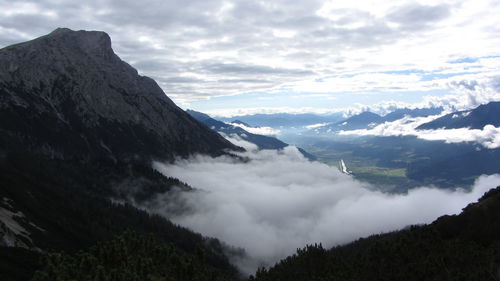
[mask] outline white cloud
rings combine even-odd
[[[500,128],[497,128],[492,125],[487,125],[482,129],[471,129],[467,128],[451,129],[421,130],[415,130],[420,125],[429,122],[440,116],[428,116],[415,118],[407,117],[391,122],[386,122],[371,129],[365,129],[345,131],[340,131],[339,135],[382,136],[399,136],[412,135],[425,140],[440,140],[449,143],[471,142],[475,142],[480,144],[486,148],[495,149],[500,147]]]
[[[331,124],[329,123],[316,123],[318,124],[307,125],[309,126],[304,126],[304,128],[309,129],[313,129],[325,126]]]
[[[256,144],[249,142],[244,139],[244,135],[239,136],[241,135],[234,134],[228,135],[220,132],[219,134],[220,134],[227,139],[232,143],[237,146],[244,148],[246,151],[255,153],[259,150],[258,146]]]
[[[255,134],[263,135],[267,135],[274,136],[280,134],[280,130],[269,127],[249,127],[239,123],[229,123],[230,125],[242,128],[243,129],[248,132]]]
[[[253,272],[257,266],[271,264],[309,243],[320,242],[327,246],[331,246],[348,242],[363,236],[399,229],[411,224],[429,223],[441,215],[458,213],[464,206],[480,197],[486,191],[500,184],[500,175],[482,176],[475,184],[471,192],[443,190],[426,187],[417,188],[404,195],[386,194],[374,190],[376,188],[360,182],[347,175],[340,173],[337,169],[318,162],[308,162],[294,147],[288,147],[281,151],[261,150],[242,153],[251,160],[243,164],[227,157],[212,158],[204,156],[198,156],[185,160],[179,160],[174,164],[155,163],[154,167],[165,175],[176,177],[202,191],[180,194],[190,211],[181,215],[170,214],[165,206],[168,200],[161,195],[148,205],[149,210],[168,216],[175,222],[210,236],[217,237],[230,244],[245,248],[250,259],[237,261],[238,265],[247,272]]]

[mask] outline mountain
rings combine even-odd
[[[229,123],[234,124],[238,124],[248,127],[254,127],[240,120],[234,120]]]
[[[255,277],[250,277],[251,281],[278,280],[360,280],[495,280],[499,280],[500,261],[497,256],[500,251],[500,186],[486,193],[479,201],[464,208],[460,215],[446,216],[441,217],[431,224],[419,226],[410,226],[400,231],[363,238],[352,243],[327,250],[320,244],[311,245],[299,250],[293,255],[284,259],[269,269],[262,269],[258,270]]]
[[[333,132],[362,129],[369,129],[375,127],[375,126],[385,122],[392,122],[400,119],[406,116],[415,117],[422,117],[439,114],[444,110],[440,107],[436,108],[408,109],[409,108],[398,109],[384,116],[383,117],[377,114],[367,111],[361,113],[340,121],[333,124],[327,125],[312,129],[311,131],[317,133],[329,133]]]
[[[152,79],[138,75],[137,71],[114,54],[109,36],[102,32],[74,31],[62,28],[34,40],[0,49],[0,129],[2,134],[16,139],[34,151],[54,158],[87,160],[101,158],[128,161],[134,160],[171,159],[176,155],[186,156],[192,153],[221,154],[223,149],[236,148],[223,138],[199,123],[175,105]]]
[[[359,129],[364,128],[371,125],[372,124],[376,124],[380,123],[383,119],[380,115],[367,111],[356,115],[355,115],[341,122],[337,123],[338,124],[343,128],[350,129]]]
[[[500,101],[498,102],[491,102],[487,104],[481,105],[472,110],[462,111],[452,113],[445,115],[430,122],[421,125],[416,128],[420,130],[437,129],[443,128],[446,129],[464,128],[479,129],[483,129],[485,125],[489,124],[499,128],[500,124]]]
[[[259,149],[281,149],[289,145],[273,137],[254,134],[248,132],[240,127],[231,125],[214,119],[203,113],[190,110],[185,111],[192,116],[197,120],[213,130],[219,132],[229,135],[235,134],[244,139],[248,141],[257,145]]]
[[[227,135],[237,135],[241,138],[256,145],[260,149],[282,149],[290,145],[274,137],[267,136],[256,134],[251,133],[247,131],[240,127],[229,124],[216,120],[212,118],[208,115],[203,113],[192,110],[185,111],[192,116],[197,120],[213,130],[217,132],[223,133]],[[307,158],[311,160],[315,160],[315,156],[312,155],[300,148],[298,148],[301,153]]]
[[[398,109],[384,116],[383,117],[383,121],[386,122],[390,122],[398,120],[406,116],[415,117],[423,117],[440,114],[444,109],[441,107],[436,107],[434,108],[425,108],[407,109],[409,108]]]
[[[338,113],[323,115],[308,113],[300,114],[278,113],[273,114],[265,114],[243,115],[229,118],[219,117],[216,118],[225,122],[231,122],[235,119],[255,127],[263,127],[263,126],[275,128],[286,127],[302,127],[315,124],[324,123],[332,123],[340,121],[342,118],[342,114]]]
[[[182,252],[182,260],[196,259],[202,252],[205,265],[218,272],[236,276],[236,269],[230,264],[226,255],[231,248],[214,239],[204,237],[178,226],[163,218],[151,215],[127,203],[140,202],[160,193],[170,195],[173,189],[190,192],[192,188],[176,179],[164,176],[151,168],[151,160],[170,161],[178,156],[185,157],[197,153],[220,156],[227,149],[235,150],[239,149],[177,107],[151,78],[138,75],[137,71],[114,54],[109,36],[102,32],[74,31],[67,29],[58,29],[48,35],[26,42],[0,49],[0,171],[0,280],[30,280],[35,270],[40,269],[39,257],[56,252],[75,253],[122,234],[128,229],[142,236],[154,235],[160,242],[175,248],[175,253]]]
[[[326,133],[335,132],[343,130],[349,130],[364,129],[373,127],[383,122],[383,119],[380,115],[367,111],[358,114],[350,117],[346,119],[330,125],[327,125],[311,130],[318,133]]]

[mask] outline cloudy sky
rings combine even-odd
[[[156,1],[108,0],[71,1],[67,0],[8,1],[0,0],[0,47],[41,36],[58,27],[66,27],[76,30],[102,30],[111,35],[115,52],[138,69],[140,73],[156,79],[168,96],[181,106],[215,114],[242,112],[310,111],[319,112],[333,111],[351,107],[363,108],[369,106],[380,108],[403,106],[407,103],[425,105],[450,102],[466,108],[498,97],[500,81],[500,0],[371,1],[351,0],[345,1],[285,0],[263,1],[214,0],[160,0]]]

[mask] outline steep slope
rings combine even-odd
[[[151,233],[160,240],[189,256],[196,256],[199,251],[203,251],[207,266],[235,276],[236,270],[229,263],[224,253],[223,245],[215,239],[210,239],[173,224],[162,217],[151,215],[128,204],[113,203],[103,197],[101,193],[87,191],[91,189],[101,190],[107,189],[109,184],[107,179],[100,179],[102,174],[98,174],[85,167],[79,166],[75,169],[69,161],[51,160],[35,157],[31,154],[17,155],[11,154],[0,162],[0,183],[1,213],[7,210],[15,214],[11,221],[22,227],[24,231],[16,233],[17,240],[24,241],[25,246],[11,247],[0,246],[0,280],[30,280],[35,270],[39,269],[38,257],[47,252],[61,252],[73,253],[87,249],[100,241],[108,240],[128,230],[132,230],[141,235],[147,235]],[[135,173],[143,181],[155,183],[157,187],[167,186],[168,182],[159,174],[149,170]],[[97,168],[106,168],[105,174],[121,174],[121,168],[103,165]]]
[[[224,255],[222,246],[218,241],[203,237],[157,216],[152,216],[125,203],[144,200],[159,193],[168,194],[173,187],[188,192],[190,187],[176,179],[166,177],[150,169],[152,160],[171,160],[178,156],[182,157],[197,153],[220,155],[227,149],[239,149],[180,109],[169,99],[152,79],[138,75],[137,71],[113,53],[109,36],[102,32],[72,31],[68,29],[58,29],[50,34],[31,41],[0,49],[0,171],[0,280],[28,280],[38,266],[37,258],[44,252],[53,251],[75,252],[86,249],[99,241],[109,239],[130,229],[142,235],[150,233],[189,256],[194,256],[202,250],[208,266],[225,271],[232,275],[236,272]],[[110,198],[124,204],[112,203]]]
[[[139,159],[148,160],[152,158],[171,159],[176,155],[186,156],[192,153],[220,154],[222,149],[235,147],[221,137],[200,124],[176,106],[151,78],[138,75],[137,71],[114,54],[109,36],[102,32],[74,31],[67,29],[58,29],[51,33],[31,41],[7,47],[0,51],[0,129],[2,133],[15,137],[34,151],[54,158],[67,159],[81,159],[106,158],[126,160]]]
[[[499,280],[500,260],[500,186],[484,194],[478,203],[467,206],[459,216],[443,216],[430,225],[409,227],[401,231],[380,235],[376,235],[342,246],[326,250],[320,245],[312,245],[299,250],[296,254],[283,260],[268,270],[263,269],[258,271],[254,280],[375,280]]]
[[[260,149],[282,149],[289,145],[274,137],[273,137],[250,133],[240,127],[231,125],[214,119],[208,115],[203,113],[191,110],[187,110],[187,113],[194,117],[195,119],[204,124],[215,131],[223,133],[229,135],[237,135],[241,138],[256,145]],[[297,148],[304,156],[310,160],[315,160],[316,158],[314,155],[310,154],[301,148]],[[247,126],[247,124],[243,124]]]
[[[490,124],[496,127],[500,127],[500,102],[492,102],[480,106],[472,110],[451,113],[427,123],[421,125],[416,128],[421,130],[432,129],[438,129],[442,128],[447,129],[461,128],[482,129],[486,125]]]

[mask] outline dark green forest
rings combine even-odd
[[[94,281],[147,280],[155,281],[184,280],[214,281],[219,280],[234,280],[234,276],[212,267],[205,261],[203,248],[197,248],[196,255],[190,255],[178,250],[173,246],[160,241],[152,235],[142,236],[132,232],[125,233],[109,241],[99,243],[86,252],[78,252],[75,256],[62,253],[51,253],[42,255],[41,260],[43,264],[43,269],[36,272],[33,281],[69,280]]]
[[[228,276],[237,276],[237,270],[230,263],[225,253],[244,254],[242,250],[230,248],[216,239],[208,238],[172,223],[163,217],[147,213],[128,204],[114,203],[105,198],[114,197],[131,196],[137,200],[143,200],[158,192],[168,192],[172,186],[179,186],[189,191],[190,187],[177,180],[165,177],[140,163],[109,163],[102,161],[91,163],[74,162],[49,159],[30,153],[3,136],[0,140],[2,146],[10,148],[0,155],[0,198],[8,198],[11,204],[0,207],[22,212],[25,219],[18,219],[18,223],[31,233],[32,243],[27,243],[40,249],[33,251],[20,248],[0,247],[0,281],[17,280],[29,280],[37,269],[41,269],[44,264],[39,262],[43,253],[55,253],[64,252],[71,255],[118,236],[129,230],[133,231],[139,236],[154,235],[157,240],[173,247],[180,253],[184,253],[185,258],[203,253],[203,265],[213,270],[222,272]],[[138,189],[131,190],[129,186],[138,186]]]

